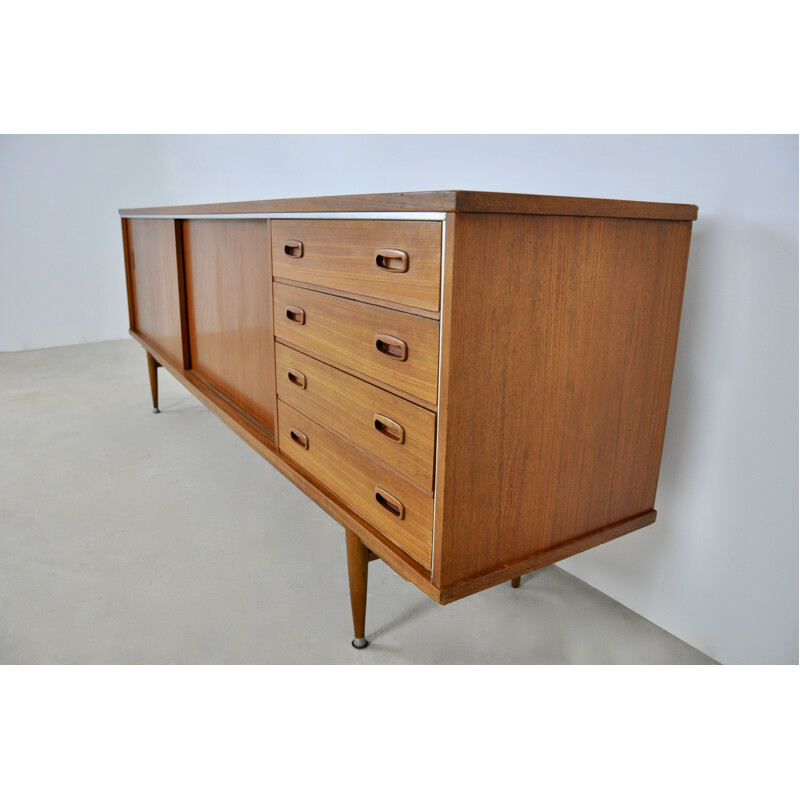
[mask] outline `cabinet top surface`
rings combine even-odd
[[[119,209],[122,217],[143,216],[181,217],[194,215],[315,213],[368,212],[456,212],[585,216],[674,220],[696,220],[698,209],[696,205],[490,192],[480,192],[459,190],[313,197],[127,209]]]

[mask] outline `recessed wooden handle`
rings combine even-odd
[[[376,349],[380,352],[390,357],[400,361],[405,361],[407,358],[407,344],[401,339],[385,334],[377,334],[375,339]]]
[[[290,382],[302,389],[305,389],[307,384],[306,376],[298,370],[290,368],[287,372],[287,375]]]
[[[290,430],[290,438],[296,443],[304,449],[308,449],[308,437],[303,433],[297,429],[292,427]]]
[[[400,444],[404,443],[405,432],[401,425],[387,417],[376,413],[373,417],[373,422],[375,429],[390,439]]]
[[[294,258],[302,258],[304,251],[303,242],[296,240],[289,240],[285,242],[284,249],[285,254]]]
[[[375,487],[375,499],[380,505],[399,519],[404,519],[404,505],[392,495],[379,487]]]
[[[305,324],[305,312],[302,308],[294,306],[286,306],[286,315],[288,319],[301,325]]]
[[[402,273],[407,271],[409,261],[407,253],[401,250],[388,248],[376,249],[376,265],[385,271]]]

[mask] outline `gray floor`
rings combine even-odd
[[[162,415],[151,414],[145,352],[131,340],[0,355],[0,663],[118,664],[165,663],[479,664],[544,663],[714,663],[710,658],[555,566],[525,577],[518,591],[505,584],[442,608],[378,561],[371,564],[367,624],[371,647],[361,652],[352,648],[343,530],[234,435],[167,373],[160,369]]]

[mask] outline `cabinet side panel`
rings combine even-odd
[[[275,382],[273,341],[269,221],[263,220],[194,220],[183,223],[183,235],[190,352],[192,370],[275,435]]]
[[[182,300],[179,278],[182,267],[176,234],[176,224],[174,220],[130,219],[128,223],[129,272],[134,328],[140,335],[154,343],[171,358],[175,366],[184,367],[184,352],[182,326]]]
[[[437,480],[437,516],[441,510],[434,583],[444,587],[529,558],[542,551],[652,509],[658,478],[676,347],[691,228],[690,222],[458,213],[453,248],[451,297],[443,324],[449,325],[444,457]]]

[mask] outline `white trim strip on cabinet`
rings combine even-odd
[[[382,220],[443,221],[446,217],[445,212],[329,212],[307,213],[291,213],[287,212],[275,213],[257,213],[203,214],[121,214],[121,218],[134,219],[173,219],[190,220],[219,219],[223,220],[238,219],[375,219]]]
[[[441,233],[441,261],[440,276],[439,339],[436,424],[435,447],[434,490],[434,506],[431,551],[432,555],[431,564],[431,580],[433,576],[433,560],[435,556],[435,548],[437,521],[436,514],[436,492],[437,480],[440,467],[439,448],[442,375],[442,362],[443,326],[445,322],[444,310],[445,267],[446,245],[446,216],[442,218]]]

